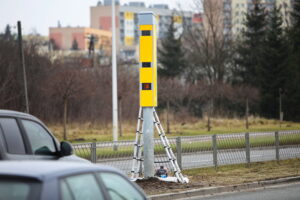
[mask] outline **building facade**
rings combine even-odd
[[[250,11],[254,8],[254,0],[204,0],[204,16],[210,15],[213,11],[216,16],[220,16],[218,20],[214,20],[222,27],[224,37],[233,37],[238,35],[245,27],[244,23],[246,19],[246,13]],[[289,17],[291,10],[291,0],[261,0],[261,2],[266,11],[271,11],[275,6],[280,7],[283,19],[283,26],[289,25],[290,21]]]
[[[94,41],[93,47],[95,51],[103,51],[110,56],[111,52],[111,32],[103,30],[83,27],[50,27],[49,30],[49,37],[52,44],[54,50],[75,50],[88,51],[91,44],[90,45],[91,39],[91,37],[94,37]],[[76,43],[77,49],[74,49],[74,43]]]
[[[190,26],[193,22],[193,20],[200,20],[190,12],[180,12],[173,10],[169,9],[168,5],[164,4],[155,4],[147,8],[143,2],[129,2],[128,4],[122,5],[116,5],[116,26],[117,44],[117,48],[119,52],[122,57],[130,59],[130,58],[135,59],[137,58],[137,52],[139,36],[138,27],[138,13],[144,11],[151,11],[155,13],[157,21],[157,29],[158,39],[164,38],[167,32],[171,19],[173,19],[178,35],[182,32],[185,27]],[[103,5],[99,4],[90,8],[91,27],[95,29],[101,29],[111,31],[111,0],[106,0]]]

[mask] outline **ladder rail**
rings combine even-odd
[[[154,108],[153,115],[154,113],[153,119],[154,117],[154,122],[157,129],[159,135],[164,146],[166,153],[168,156],[175,173],[175,175],[180,182],[183,183],[185,182],[184,178],[178,165],[177,160],[173,152],[170,144],[166,136],[162,126],[155,109]]]
[[[136,133],[135,141],[134,146],[134,150],[133,161],[131,173],[131,179],[136,178],[136,174],[138,174],[138,168],[140,156],[139,156],[140,154],[142,145],[141,144],[142,141],[141,141],[140,137],[142,133],[141,132],[141,122],[143,121],[142,116],[142,108],[139,109],[139,110],[137,126]]]

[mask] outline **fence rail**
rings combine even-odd
[[[300,129],[293,131],[265,132],[242,133],[228,134],[206,135],[195,136],[173,137],[168,138],[172,148],[177,158],[180,168],[187,169],[198,168],[212,166],[216,167],[221,165],[245,163],[247,165],[253,162],[288,159],[291,158],[300,158]],[[116,143],[110,142],[98,142],[73,144],[75,154],[92,162],[102,164],[113,166],[120,169],[126,173],[130,173],[132,162],[134,141],[120,141]],[[172,169],[160,139],[154,139],[155,165],[156,169],[162,164],[169,169]]]

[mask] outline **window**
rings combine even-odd
[[[53,138],[50,135],[42,126],[35,122],[27,120],[22,120],[22,123],[26,132],[31,145],[32,152],[35,154],[40,155],[53,155],[56,151]]]
[[[22,136],[17,123],[15,119],[11,118],[0,118],[0,131],[1,133],[1,128],[4,135],[4,137],[6,144],[8,153],[15,154],[25,154],[25,148]]]
[[[6,180],[6,178],[1,178],[0,176],[0,199],[4,199],[15,200],[13,199],[22,200],[26,200],[30,199],[33,200],[37,200],[39,196],[40,186],[40,184],[36,182],[30,182],[15,180],[12,178]]]
[[[99,173],[99,178],[103,181],[110,196],[112,200],[122,200],[126,199],[135,200],[139,200],[144,199],[144,198],[136,188],[128,181],[126,179],[119,175],[111,173]]]
[[[66,182],[64,181],[62,181],[60,187],[61,185],[61,199],[64,200],[73,200],[72,194],[71,193],[68,187]]]
[[[103,195],[100,189],[96,179],[94,175],[92,174],[84,174],[80,175],[72,176],[66,178],[62,180],[61,181],[60,185],[61,195],[62,200],[70,200],[68,199],[77,200],[100,200],[104,199]]]

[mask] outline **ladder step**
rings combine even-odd
[[[165,160],[167,161],[154,161],[154,163],[169,163],[169,160]]]

